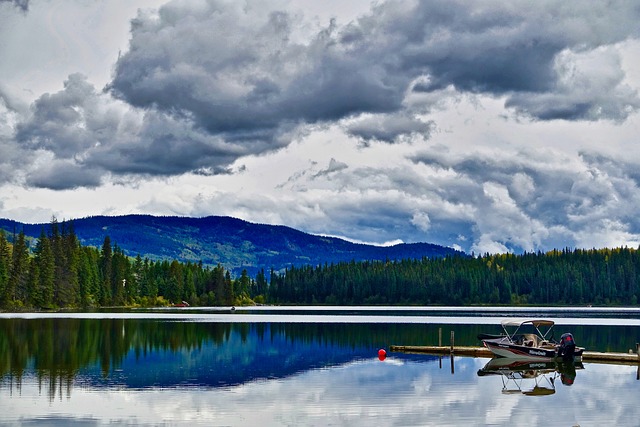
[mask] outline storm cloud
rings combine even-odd
[[[280,212],[275,222],[290,224],[320,234],[358,236],[359,241],[382,242],[399,240],[406,242],[428,241],[458,248],[478,254],[547,250],[551,248],[628,245],[634,247],[640,245],[640,223],[635,212],[640,202],[640,187],[637,179],[638,161],[624,161],[600,155],[584,153],[578,157],[571,157],[559,150],[541,153],[525,148],[511,152],[485,148],[463,152],[451,152],[432,146],[388,167],[330,167],[340,163],[333,158],[328,169],[315,164],[307,173],[298,173],[287,181],[287,186],[297,190],[295,199],[272,199],[260,197],[232,200],[231,206],[243,206],[242,215],[257,219],[261,212]],[[201,210],[224,202],[215,196],[201,201]]]
[[[196,5],[176,1],[162,7],[157,14],[140,14],[133,22],[130,49],[119,59],[111,87],[112,92],[132,105],[188,115],[201,127],[228,138],[252,136],[258,129],[274,135],[283,123],[311,123],[334,120],[365,113],[396,113],[406,109],[407,90],[428,92],[452,86],[459,91],[506,96],[506,106],[537,119],[623,119],[639,106],[636,92],[625,86],[616,52],[605,48],[638,35],[639,8],[628,0],[609,3],[554,2],[532,5],[527,1],[473,3],[453,1],[406,2],[386,1],[359,19],[342,26],[333,21],[306,40],[297,35],[304,24],[300,16],[278,11],[265,13],[263,5],[255,2],[242,4],[214,1]],[[591,66],[593,56],[607,56],[604,69]]]
[[[171,1],[140,8],[130,21],[128,41],[117,56],[113,51],[112,73],[96,84],[87,65],[56,84],[55,89],[19,100],[20,90],[3,81],[0,90],[0,186],[51,190],[56,196],[82,190],[152,188],[122,210],[150,213],[196,215],[226,214],[252,221],[285,224],[315,233],[343,236],[363,242],[427,241],[477,252],[527,251],[568,246],[636,245],[640,240],[640,223],[634,214],[640,204],[640,156],[636,147],[639,100],[638,67],[640,7],[632,0],[543,2],[492,0],[477,2],[446,0],[376,2],[352,19],[313,19],[288,0],[210,1],[198,2]],[[50,3],[0,0],[7,26],[47,17]],[[72,44],[77,37],[49,20],[52,49],[86,48],[89,44]],[[0,52],[15,59],[24,58],[16,47]],[[7,211],[11,198],[2,195],[0,205]],[[0,65],[6,76],[20,68]],[[42,70],[49,63],[27,64]],[[115,212],[114,202],[102,211]],[[42,41],[32,32],[34,45]]]
[[[54,94],[45,94],[33,104],[31,117],[17,125],[15,137],[23,149],[47,153],[53,158],[29,172],[26,182],[31,186],[59,189],[82,187],[96,187],[108,176],[134,177],[147,176],[171,176],[191,172],[202,174],[226,173],[230,164],[241,156],[265,150],[266,143],[261,139],[239,142],[235,140],[229,141],[218,135],[213,135],[196,126],[187,118],[178,118],[156,110],[136,110],[104,93],[97,91],[81,74],[74,74],[66,81],[63,90]],[[271,148],[278,142],[271,141]]]
[[[0,4],[10,4],[20,9],[25,12],[28,11],[29,7],[29,0],[0,0]]]
[[[355,21],[340,24],[334,19],[322,27],[312,27],[301,14],[272,8],[263,2],[172,2],[155,10],[140,11],[132,21],[129,47],[116,62],[112,81],[105,90],[98,90],[81,74],[70,75],[61,92],[43,95],[32,104],[31,115],[16,126],[16,139],[23,149],[50,153],[56,161],[27,173],[26,184],[59,189],[98,185],[110,176],[172,176],[190,172],[205,174],[227,173],[233,163],[244,156],[264,154],[288,145],[304,132],[304,126],[342,123],[344,130],[367,146],[373,141],[396,143],[429,138],[437,124],[427,116],[443,99],[466,93],[504,97],[504,106],[517,114],[538,120],[623,120],[640,106],[636,90],[625,85],[619,55],[611,46],[637,35],[640,10],[631,2],[583,5],[579,2],[568,4],[489,1],[471,4],[453,1],[405,2],[388,1],[378,4]],[[71,165],[77,173],[56,177]]]
[[[287,124],[312,123],[339,119],[360,112],[396,110],[402,100],[402,93],[397,91],[398,84],[389,82],[396,77],[384,69],[386,65],[377,63],[377,56],[357,55],[349,58],[351,48],[338,41],[338,30],[334,24],[322,29],[309,40],[297,41],[294,33],[303,25],[298,16],[276,11],[266,13],[258,2],[239,3],[213,1],[194,8],[191,4],[174,2],[162,7],[157,15],[150,16],[140,15],[132,24],[132,38],[129,51],[119,59],[111,89],[115,95],[138,107],[153,107],[172,114],[191,116],[201,128],[229,139],[274,138]]]

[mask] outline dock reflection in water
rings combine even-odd
[[[502,394],[502,375],[477,376],[478,371],[485,368],[490,359],[454,357],[451,366],[440,367],[438,357],[389,353],[385,361],[378,361],[378,350],[393,343],[420,344],[436,340],[438,328],[456,329],[456,340],[461,344],[475,344],[474,337],[487,326],[435,324],[299,323],[221,323],[178,321],[155,319],[0,319],[0,425],[42,424],[47,425],[230,425],[234,426],[329,425],[369,426],[374,425],[637,425],[640,413],[637,403],[640,382],[636,380],[636,367],[585,364],[571,387],[555,387],[555,394],[532,400],[521,394]],[[618,328],[616,339],[635,337],[638,330]],[[590,329],[591,336],[611,333],[608,325],[606,330]]]

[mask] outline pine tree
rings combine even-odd
[[[43,229],[35,249],[35,263],[37,267],[39,277],[38,281],[35,285],[36,296],[32,300],[32,304],[37,307],[48,308],[52,306],[53,302],[55,274],[55,262],[50,240],[45,234]]]
[[[40,272],[38,264],[34,257],[29,262],[29,270],[27,282],[27,297],[26,302],[28,306],[35,307],[42,307],[42,297],[40,285]]]
[[[213,269],[212,274],[213,288],[213,292],[215,296],[215,304],[220,306],[227,305],[225,298],[225,275],[224,268],[219,264]]]
[[[105,236],[100,257],[100,280],[99,301],[102,306],[104,306],[112,304],[112,286],[111,282],[112,278],[112,250],[110,238],[109,236]]]
[[[27,284],[29,269],[29,254],[24,231],[21,231],[16,240],[13,249],[11,270],[5,294],[7,298],[8,303],[14,302],[20,304],[26,303],[27,297]]]
[[[168,280],[169,286],[167,290],[167,298],[171,301],[175,303],[181,302],[183,298],[184,284],[183,269],[181,264],[175,260],[170,263],[169,275]]]
[[[128,296],[135,298],[141,296],[141,287],[144,275],[144,263],[139,253],[135,259],[131,273],[131,283],[127,284],[128,288]]]
[[[191,304],[195,304],[197,300],[195,280],[196,280],[194,273],[194,268],[191,263],[187,263],[186,267],[184,269],[184,277],[183,298]]]
[[[265,274],[264,269],[260,269],[256,275],[255,284],[255,291],[253,295],[251,295],[252,298],[261,295],[266,298],[268,288]]]
[[[113,249],[111,273],[112,276],[111,281],[111,286],[113,303],[118,306],[122,306],[127,302],[126,289],[128,277],[128,268],[129,262],[121,248],[120,249],[116,244]]]
[[[147,258],[144,259],[143,265],[139,273],[138,279],[139,283],[140,294],[142,297],[146,297],[154,299],[158,296],[158,286],[154,273],[153,275],[154,264]]]
[[[228,270],[225,275],[224,284],[223,296],[223,300],[225,305],[230,305],[234,304],[234,296],[233,283],[231,279],[230,273]]]
[[[9,278],[11,266],[11,253],[8,241],[7,241],[4,230],[0,229],[0,305],[3,305],[8,299],[5,293],[8,285]]]
[[[61,234],[56,237],[53,244],[56,264],[56,282],[55,302],[60,307],[68,307],[76,305],[79,292],[78,269],[78,257],[79,244],[75,235],[72,223],[63,222]]]
[[[243,269],[240,278],[236,281],[237,285],[234,289],[236,296],[249,296],[250,279],[248,273],[246,269]]]
[[[78,270],[78,274],[80,301],[82,307],[94,306],[98,301],[98,296],[100,287],[99,268],[99,252],[94,248],[86,247],[82,247],[79,252]]]

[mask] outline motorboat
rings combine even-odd
[[[544,396],[554,394],[556,381],[559,377],[563,385],[572,386],[576,377],[576,370],[583,369],[583,365],[579,362],[533,361],[510,359],[498,357],[491,360],[477,372],[478,376],[484,376],[497,375],[501,376],[503,385],[502,394],[521,394],[529,396]]]
[[[504,333],[499,335],[480,334],[478,337],[488,349],[498,356],[513,359],[553,360],[557,359],[568,360],[581,360],[584,348],[576,346],[572,334],[568,333],[561,334],[560,343],[555,340],[553,331],[554,321],[546,319],[509,319],[501,322]]]

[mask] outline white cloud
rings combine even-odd
[[[370,242],[425,241],[481,252],[535,250],[555,247],[632,245],[640,240],[640,223],[635,214],[640,204],[640,151],[637,146],[640,79],[638,9],[628,2],[544,3],[490,1],[482,3],[452,2],[367,2],[311,2],[303,9],[297,2],[194,2],[140,0],[133,2],[41,2],[0,4],[1,57],[8,59],[0,64],[0,215],[28,221],[106,213],[145,213],[191,215],[234,215],[251,221],[284,224],[311,232]]]
[[[426,232],[430,229],[431,225],[431,221],[428,214],[424,212],[415,212],[410,222],[415,225],[419,230]]]

